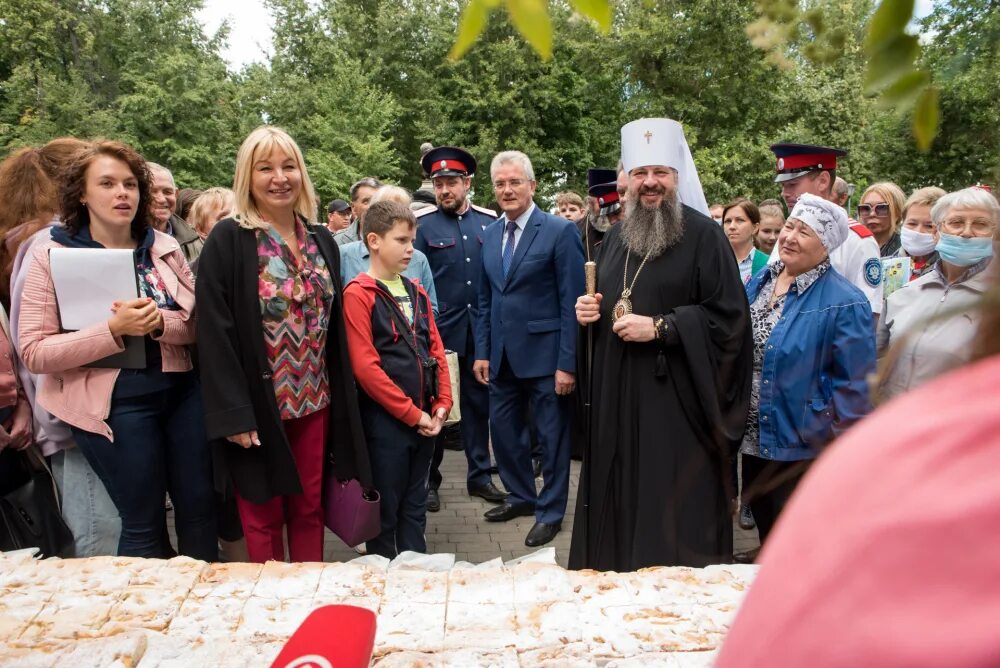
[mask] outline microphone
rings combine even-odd
[[[316,609],[308,616],[290,638],[272,664],[270,668],[366,668],[370,665],[375,637],[376,615],[368,609],[346,605],[328,605]]]

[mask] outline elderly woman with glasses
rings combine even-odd
[[[906,197],[903,192],[896,184],[889,182],[881,182],[872,185],[864,191],[858,206],[858,214],[861,223],[871,231],[880,247],[880,257],[891,257],[897,253],[901,245],[899,226]]]
[[[939,258],[932,270],[893,293],[886,301],[877,336],[878,354],[885,359],[879,397],[889,399],[967,362],[970,357],[970,347],[980,318],[982,298],[990,283],[989,275],[994,252],[994,242],[1000,222],[1000,204],[992,194],[979,188],[968,188],[942,196],[930,211],[939,239],[935,248]]]
[[[753,376],[747,426],[741,449],[744,481],[743,500],[750,505],[763,542],[809,464],[825,446],[871,410],[866,377],[875,370],[876,357],[873,336],[873,315],[866,295],[830,267],[829,255],[850,233],[845,210],[821,198],[807,194],[799,198],[778,238],[779,260],[753,277],[747,287],[753,330]]]

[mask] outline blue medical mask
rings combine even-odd
[[[955,235],[941,233],[936,249],[941,259],[951,264],[961,267],[969,267],[993,255],[993,237],[981,237],[965,238]]]

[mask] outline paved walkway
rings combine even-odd
[[[495,505],[467,495],[465,486],[466,464],[464,453],[446,450],[441,469],[444,481],[440,490],[442,509],[436,513],[427,513],[427,533],[428,553],[455,553],[458,559],[476,563],[500,557],[506,560],[534,551],[524,545],[524,540],[534,521],[533,517],[521,517],[505,523],[485,522],[482,514]],[[579,483],[580,463],[573,461],[571,470],[569,503],[562,530],[549,545],[555,547],[558,562],[565,567],[568,559],[570,540],[576,505],[576,491]],[[356,553],[328,531],[324,554],[327,561],[342,561],[357,557]],[[734,542],[736,551],[750,550],[758,544],[756,531],[745,532],[734,525]],[[499,477],[495,475],[495,482],[500,485]]]
[[[454,553],[457,559],[476,563],[500,557],[506,560],[530,553],[534,549],[524,546],[524,540],[534,521],[533,517],[521,517],[505,523],[485,522],[482,514],[494,505],[480,499],[468,496],[465,485],[466,465],[464,453],[446,450],[441,469],[444,481],[440,490],[442,509],[436,513],[428,513],[426,538],[429,553]],[[549,545],[556,548],[557,563],[566,566],[575,511],[577,489],[579,481],[580,463],[573,461],[571,468],[569,501],[562,530]],[[347,546],[331,532],[326,530],[324,561],[349,561],[359,554]],[[744,531],[734,524],[734,545],[737,552],[748,550],[758,546],[757,531]],[[176,547],[173,512],[168,514],[168,523],[172,539]],[[499,477],[495,475],[495,482],[500,485]]]

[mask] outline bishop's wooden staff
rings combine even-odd
[[[586,447],[584,452],[587,457],[592,445],[592,412],[591,408],[592,394],[593,328],[587,325],[586,375],[585,401],[584,410]],[[586,294],[592,297],[596,295],[597,272],[596,262],[589,260],[584,264],[585,276]],[[585,467],[586,473],[589,477],[589,462]]]

